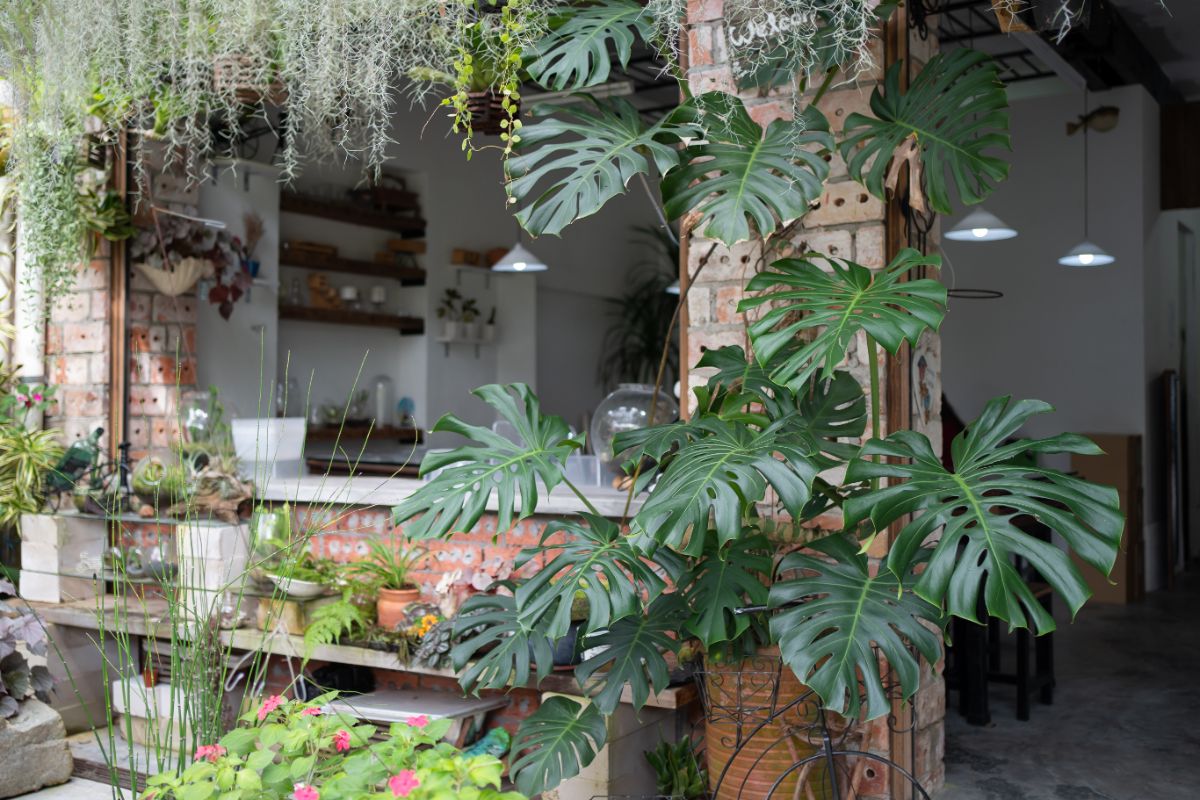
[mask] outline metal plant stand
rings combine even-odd
[[[776,771],[785,752],[794,760],[778,774],[765,796],[771,800],[808,800],[821,797],[830,800],[853,800],[859,796],[861,782],[874,777],[872,770],[883,769],[901,775],[911,788],[910,797],[930,800],[930,796],[917,779],[915,746],[908,767],[868,750],[864,743],[870,729],[825,712],[814,691],[805,689],[799,696],[787,696],[789,685],[797,686],[790,671],[778,657],[761,656],[741,662],[750,669],[724,669],[718,665],[699,670],[696,676],[705,710],[708,742],[712,747],[714,730],[720,731],[720,749],[730,751],[730,758],[712,786],[711,796],[720,800],[741,800],[755,771],[769,761]],[[915,738],[917,724],[915,706],[910,723],[902,728],[892,714],[888,719],[888,730]],[[889,694],[898,696],[899,687],[890,687]],[[754,792],[762,792],[760,781]]]

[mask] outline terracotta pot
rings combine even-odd
[[[818,703],[816,698],[787,709],[790,703],[810,691],[776,655],[768,653],[731,664],[706,663],[703,677],[708,703],[706,710],[705,745],[709,781],[716,800],[822,800],[833,795],[828,779],[828,769],[822,760],[787,774],[793,765],[819,751],[820,734],[807,728],[817,722]],[[780,716],[766,721],[780,711]]]
[[[420,599],[420,589],[415,587],[400,589],[379,589],[376,606],[377,614],[377,624],[386,630],[395,630],[396,626],[403,622],[405,612],[408,606]]]

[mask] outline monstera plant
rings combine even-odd
[[[541,544],[526,548],[518,561],[547,564],[536,576],[469,599],[460,613],[454,658],[465,690],[494,689],[546,676],[553,665],[552,642],[566,635],[576,594],[586,595],[591,611],[581,630],[588,656],[574,669],[585,703],[554,696],[521,725],[510,766],[520,791],[533,794],[577,773],[605,743],[606,721],[626,693],[637,707],[668,684],[668,656],[693,639],[709,659],[738,659],[770,645],[829,709],[851,717],[878,717],[892,708],[880,672],[881,657],[906,699],[919,687],[919,658],[938,660],[941,630],[952,615],[976,621],[978,611],[1043,634],[1055,625],[1016,572],[1015,555],[1032,563],[1074,614],[1087,597],[1086,585],[1067,553],[1022,531],[1017,518],[1030,516],[1055,529],[1082,560],[1108,573],[1124,530],[1116,492],[1017,458],[1052,453],[1096,453],[1096,446],[1079,435],[1015,439],[1030,416],[1051,410],[1043,402],[998,398],[951,443],[948,468],[923,434],[899,429],[881,438],[879,349],[892,353],[938,329],[946,312],[946,288],[934,278],[939,258],[904,248],[881,270],[809,252],[776,261],[752,276],[742,303],[752,355],[737,346],[707,351],[696,366],[709,372],[687,419],[623,434],[613,443],[644,499],[625,525],[601,515],[565,475],[565,459],[584,444],[523,385],[486,386],[475,393],[518,432],[517,443],[450,416],[435,425],[471,441],[424,464],[439,473],[393,513],[411,536],[448,536],[476,525],[490,496],[499,507],[500,528],[537,511],[539,495],[564,484],[587,511],[547,526]],[[779,236],[820,198],[836,156],[869,193],[886,198],[906,167],[908,199],[945,213],[952,193],[965,203],[981,201],[1008,169],[994,151],[1008,148],[1005,92],[993,63],[964,49],[932,58],[904,91],[895,66],[871,97],[872,116],[853,114],[837,137],[816,105],[829,80],[788,120],[759,127],[737,96],[716,92],[691,95],[673,112],[651,122],[622,99],[590,99],[585,90],[609,77],[608,50],[627,60],[630,40],[651,35],[636,2],[600,0],[553,24],[532,71],[548,88],[581,92],[580,100],[524,127],[516,153],[506,164],[516,217],[531,234],[556,234],[638,183],[657,184],[663,218],[684,220],[691,233],[724,244]],[[843,529],[818,534],[807,546],[777,559],[773,535],[839,511]],[[860,350],[866,353],[870,396],[842,366]],[[871,544],[891,528],[884,557]]]

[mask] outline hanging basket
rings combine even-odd
[[[214,271],[214,264],[206,259],[198,259],[188,257],[173,263],[173,270],[167,270],[142,262],[134,264],[147,278],[160,293],[171,297],[175,297],[191,291],[202,277],[210,277]]]
[[[279,80],[263,81],[267,71],[261,68],[257,60],[249,56],[238,54],[229,54],[215,57],[213,61],[213,90],[219,96],[233,96],[240,104],[255,105],[266,102],[278,105],[283,103],[287,97],[286,89]]]
[[[471,117],[472,127],[475,133],[498,136],[507,130],[500,122],[510,119],[502,106],[503,96],[493,89],[489,89],[481,92],[471,92],[467,94],[468,99],[467,107]],[[514,117],[519,113],[519,101],[512,101],[517,107]]]

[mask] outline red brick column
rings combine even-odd
[[[684,361],[688,367],[688,389],[704,383],[709,376],[706,370],[690,369],[706,349],[738,344],[750,351],[744,319],[735,311],[748,279],[765,265],[761,245],[749,241],[730,248],[692,234],[687,244],[688,275],[699,274],[687,297]],[[829,181],[822,198],[787,242],[776,248],[773,258],[794,252],[815,251],[880,269],[888,259],[888,215],[896,211],[849,178],[843,160],[834,153]],[[712,90],[736,91],[729,63],[724,25],[724,0],[688,0],[688,78],[694,94]],[[913,703],[916,716],[913,744],[918,778],[929,792],[940,788],[944,779],[943,756],[944,687],[941,663],[924,667],[921,687]],[[869,99],[886,66],[882,41],[877,39],[872,47],[875,69],[848,86],[827,91],[818,104],[837,136],[847,116],[856,111],[869,114]],[[793,97],[785,90],[776,89],[766,93],[742,93],[750,114],[763,126],[793,113]],[[894,734],[883,719],[871,724],[865,743],[871,750],[898,760],[906,769],[910,766],[907,734]],[[908,797],[898,781],[884,770],[875,770],[858,785],[862,798]],[[842,366],[868,388],[868,358],[865,338],[861,337]],[[937,44],[910,36],[915,72]],[[832,531],[841,529],[840,516],[835,514],[816,520],[813,527]],[[886,413],[881,421],[884,434],[889,428]],[[887,397],[881,397],[881,408],[887,409]]]

